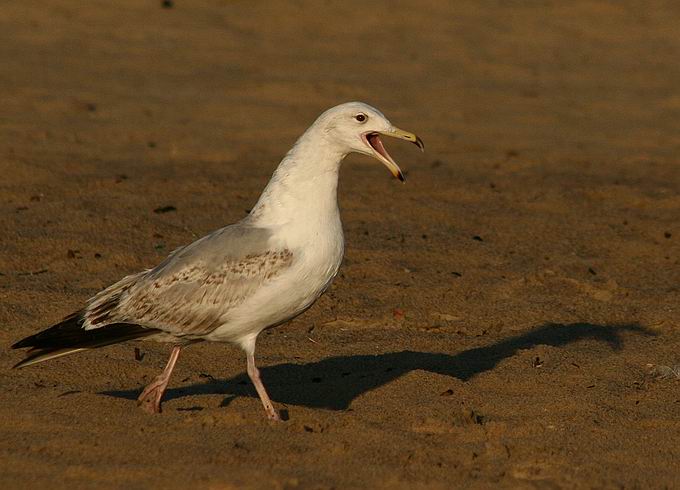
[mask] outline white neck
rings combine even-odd
[[[319,129],[312,125],[298,140],[279,165],[249,216],[253,223],[264,226],[275,226],[294,221],[299,221],[300,226],[314,226],[338,215],[337,199],[337,190],[339,167],[346,154],[326,139]]]

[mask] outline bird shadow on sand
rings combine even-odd
[[[479,374],[494,369],[501,361],[514,355],[519,351],[541,345],[560,347],[583,340],[592,340],[607,344],[614,350],[623,349],[623,334],[654,335],[650,330],[638,325],[621,325],[613,326],[576,323],[572,324],[547,324],[524,333],[483,346],[465,350],[455,354],[403,351],[372,355],[339,356],[305,364],[295,364],[287,363],[261,368],[261,374],[272,400],[284,404],[339,410],[346,410],[355,398],[378,387],[382,386],[411,371],[422,370],[454,377],[466,382]],[[214,394],[227,395],[221,406],[225,406],[238,396],[258,397],[247,375],[243,374],[224,380],[210,379],[206,382],[167,390],[164,401],[191,396]],[[106,391],[100,394],[135,400],[141,390]]]

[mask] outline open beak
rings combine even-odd
[[[391,127],[390,129],[383,132],[372,132],[366,133],[362,136],[365,142],[372,150],[375,158],[382,162],[390,171],[393,176],[404,182],[405,178],[401,170],[386,150],[380,138],[381,134],[387,136],[402,139],[410,142],[416,145],[424,152],[424,146],[423,141],[415,134],[399,129],[395,127]]]

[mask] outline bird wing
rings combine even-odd
[[[123,279],[92,298],[84,312],[84,326],[86,330],[100,328],[110,324],[131,323],[160,330],[178,337],[199,337],[209,333],[222,324],[230,310],[244,302],[260,288],[289,268],[293,260],[293,253],[286,248],[272,243],[270,231],[242,224],[236,224],[221,229],[187,246],[177,250],[155,268]]]

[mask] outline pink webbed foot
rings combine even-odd
[[[162,412],[161,404],[161,400],[165,390],[166,385],[158,384],[158,378],[143,390],[137,400],[137,405],[143,410],[148,413],[153,414]]]
[[[161,401],[168,384],[172,372],[179,355],[181,348],[180,346],[175,346],[171,354],[167,364],[163,372],[150,383],[143,391],[137,399],[137,404],[146,412],[152,414],[157,413],[161,413]]]

